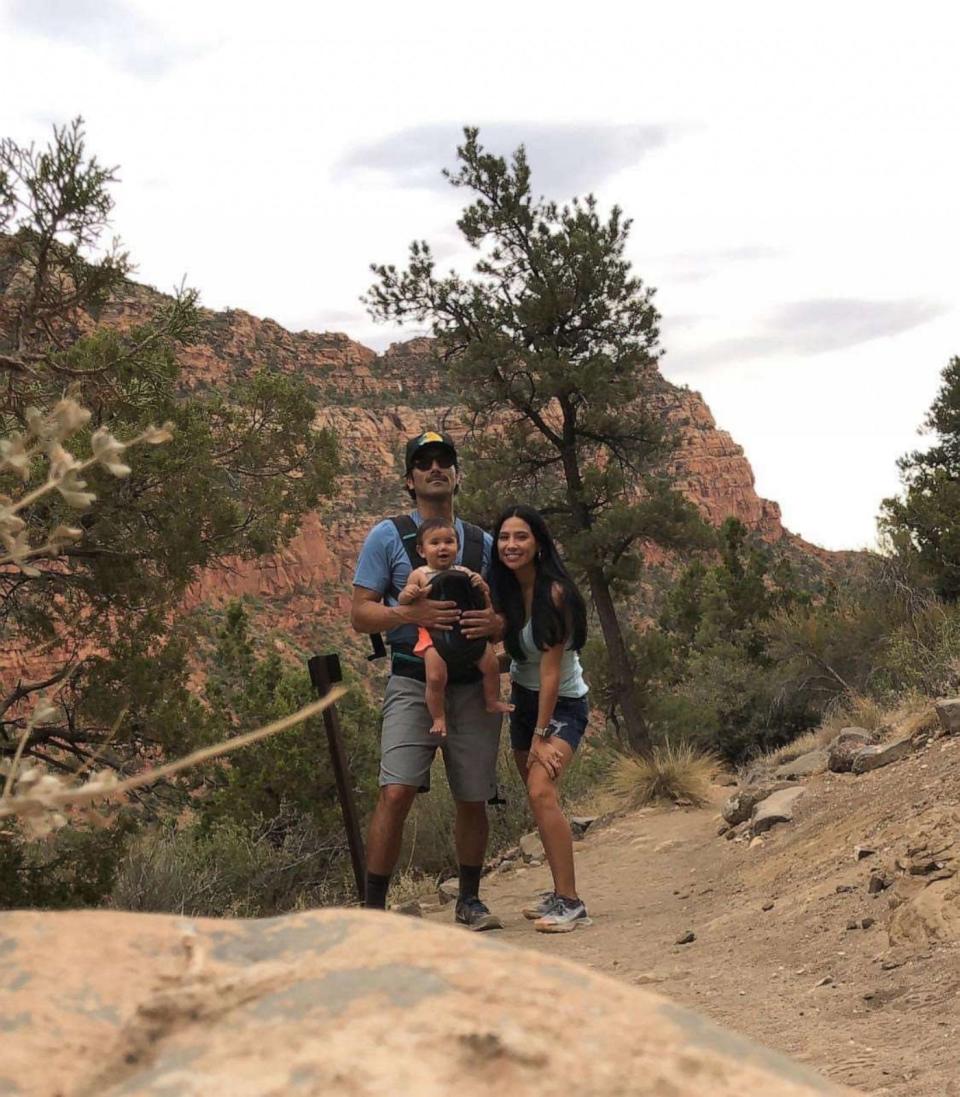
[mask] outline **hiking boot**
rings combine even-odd
[[[592,924],[584,904],[580,899],[573,900],[557,895],[548,911],[534,922],[534,927],[538,932],[551,933],[570,932],[578,927]]]
[[[466,899],[458,899],[456,906],[455,921],[477,931],[503,928],[502,922],[496,915],[492,914],[485,904],[477,897]]]
[[[538,898],[521,909],[522,916],[529,920],[539,919],[545,915],[551,910],[557,894],[551,890],[539,892]]]

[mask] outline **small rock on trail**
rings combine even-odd
[[[760,835],[779,823],[792,821],[794,807],[805,791],[803,787],[794,787],[775,792],[758,804],[753,813],[751,828],[753,835]]]
[[[850,727],[841,730],[835,739],[828,745],[828,764],[830,772],[839,773],[845,773],[851,771],[855,754],[863,747],[874,745],[877,737],[862,727]]]
[[[911,738],[907,737],[887,744],[865,746],[854,753],[851,769],[854,774],[862,774],[902,760],[910,755],[914,749],[914,744]]]

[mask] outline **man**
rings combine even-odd
[[[459,620],[465,638],[499,637],[500,621],[491,609],[460,612],[454,602],[423,598],[401,607],[396,600],[408,579],[412,566],[400,531],[393,519],[385,519],[371,530],[362,547],[354,579],[351,624],[358,633],[386,633],[391,650],[391,673],[384,696],[381,747],[380,791],[369,828],[367,850],[366,907],[385,909],[390,877],[399,855],[404,823],[418,791],[429,791],[430,766],[438,745],[443,754],[449,784],[456,803],[455,842],[459,865],[459,897],[456,907],[456,921],[476,930],[501,928],[501,923],[478,898],[479,885],[488,837],[486,802],[496,794],[496,766],[501,715],[486,713],[479,673],[472,667],[459,677],[451,671],[446,693],[447,737],[430,736],[431,718],[425,703],[425,678],[422,660],[413,655],[418,627],[446,630]],[[453,519],[454,497],[461,483],[456,449],[449,436],[429,430],[408,441],[405,454],[405,484],[416,506],[411,515],[414,526],[431,517]],[[459,546],[457,563],[463,562],[466,535],[481,532],[456,519]],[[492,550],[491,535],[482,532],[482,572],[488,569]]]

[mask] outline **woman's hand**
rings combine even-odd
[[[556,780],[563,768],[564,754],[553,744],[552,739],[538,736],[534,736],[527,758],[527,765],[528,771],[535,762],[541,764],[547,771],[552,780]]]

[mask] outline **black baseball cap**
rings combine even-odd
[[[451,437],[444,433],[433,431],[425,431],[415,437],[408,440],[405,452],[405,467],[407,474],[411,470],[415,456],[421,449],[431,446],[439,446],[447,448],[452,454],[455,466],[457,462],[457,454],[455,445]]]

